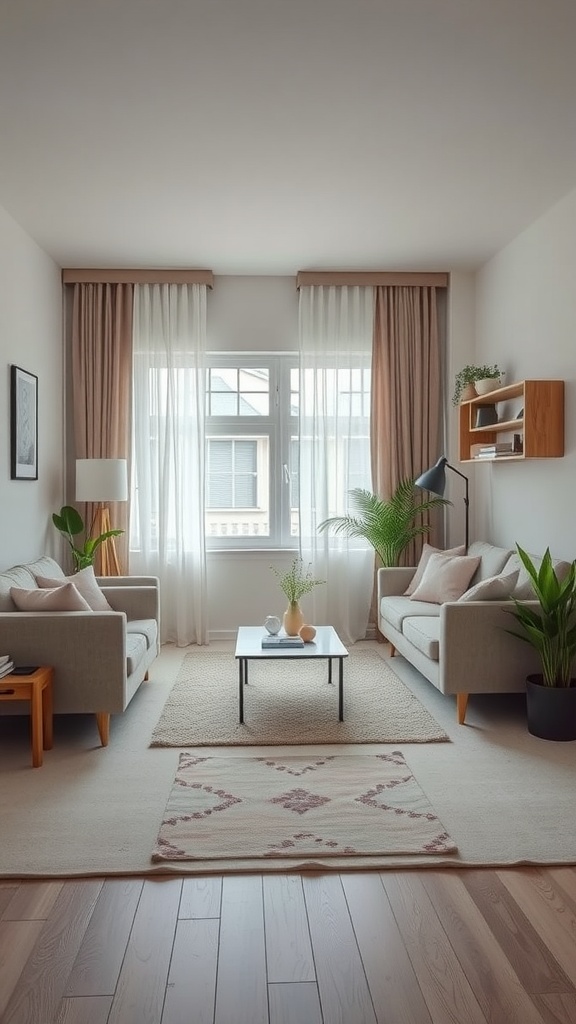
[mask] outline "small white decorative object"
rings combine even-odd
[[[276,635],[280,630],[281,626],[281,622],[280,618],[276,616],[271,615],[266,617],[264,624],[265,628],[270,635]]]

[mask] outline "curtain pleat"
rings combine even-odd
[[[72,322],[72,365],[75,456],[79,458],[126,458],[130,470],[131,428],[132,333],[133,287],[129,284],[80,284],[73,285]],[[114,541],[123,571],[128,571],[129,502],[110,503],[111,526],[126,531]],[[84,508],[85,523],[91,523],[96,508],[87,504]]]

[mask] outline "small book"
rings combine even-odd
[[[265,649],[300,648],[304,646],[304,642],[301,637],[277,636],[267,636],[262,638],[261,647]]]
[[[14,666],[13,662],[10,661],[0,666],[0,678],[12,674]]]
[[[1,667],[5,664],[11,661],[11,659],[10,655],[0,655],[0,667]]]

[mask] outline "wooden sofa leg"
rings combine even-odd
[[[394,645],[390,642],[390,656],[391,658],[395,656],[396,649]]]
[[[458,724],[463,725],[465,722],[465,718],[469,696],[469,693],[456,693],[457,711],[457,716]]]
[[[102,746],[107,746],[109,742],[110,720],[110,713],[96,713],[97,726]]]
[[[145,674],[144,679],[144,681],[148,681],[149,679],[149,675],[148,670]]]

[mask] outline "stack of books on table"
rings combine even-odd
[[[510,456],[517,453],[514,448],[514,444],[511,440],[510,442],[500,442],[484,445],[474,445],[473,458],[478,459],[492,459],[498,457]]]
[[[304,646],[304,642],[301,637],[297,636],[277,635],[268,635],[263,637],[261,643],[262,649],[273,649],[296,648],[300,648]]]
[[[14,667],[13,661],[9,655],[0,655],[0,678],[10,674]]]

